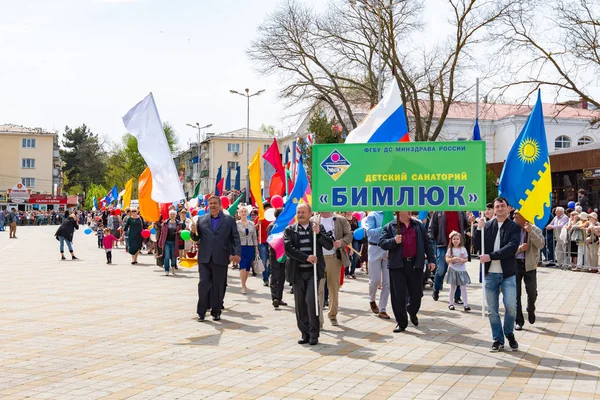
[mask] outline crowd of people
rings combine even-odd
[[[241,294],[251,295],[250,275],[259,277],[264,285],[271,287],[271,299],[274,309],[288,304],[283,300],[286,280],[294,297],[297,324],[301,334],[300,343],[317,344],[326,316],[330,325],[337,327],[343,281],[356,278],[357,271],[363,271],[369,277],[368,296],[370,312],[383,319],[390,319],[388,305],[391,301],[396,333],[405,331],[410,323],[416,326],[425,286],[431,281],[433,301],[438,301],[445,282],[448,286],[448,310],[470,312],[467,289],[472,282],[465,264],[477,253],[483,268],[480,279],[484,287],[493,341],[490,351],[503,351],[506,338],[511,351],[519,348],[513,332],[524,329],[525,322],[536,323],[535,306],[537,295],[537,270],[544,258],[548,265],[567,263],[577,268],[587,262],[597,265],[600,228],[595,211],[585,212],[578,202],[573,210],[557,207],[545,231],[527,221],[500,196],[479,217],[469,212],[432,212],[420,221],[418,213],[396,212],[391,222],[384,221],[384,212],[350,213],[337,214],[324,212],[316,217],[308,204],[298,204],[295,223],[284,230],[285,258],[278,260],[275,250],[266,242],[275,222],[259,220],[257,208],[240,204],[236,215],[229,215],[216,195],[209,198],[206,215],[198,216],[183,205],[170,207],[167,217],[145,222],[136,208],[61,215],[62,223],[55,235],[60,244],[61,259],[65,259],[64,244],[75,260],[72,244],[73,232],[84,222],[96,231],[99,248],[106,252],[107,263],[112,264],[112,249],[121,245],[131,256],[131,263],[135,265],[142,251],[153,254],[157,264],[163,267],[166,275],[174,275],[183,259],[197,258],[199,273],[197,313],[199,321],[204,321],[209,310],[214,321],[221,320],[229,267],[239,271]],[[498,312],[501,293],[505,311],[503,323]],[[521,299],[524,285],[526,297],[524,311]],[[484,231],[485,247],[481,248],[481,231]],[[264,210],[272,208],[270,202],[264,202]],[[276,218],[283,209],[277,208],[274,214]]]

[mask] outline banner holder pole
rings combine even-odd
[[[313,253],[317,258],[317,262],[313,264],[314,285],[315,307],[316,316],[319,317],[319,313],[318,284],[317,265],[318,261],[317,250],[317,235],[313,228]],[[315,221],[320,227],[320,218]]]
[[[485,278],[485,264],[480,261],[480,267],[482,270],[481,274],[482,278],[482,321],[485,317],[486,301]],[[485,240],[484,236],[485,230],[485,226],[484,226],[481,231],[481,248],[480,257],[484,254],[485,248]],[[479,215],[484,215],[484,213],[483,213]]]

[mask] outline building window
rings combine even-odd
[[[578,141],[577,145],[584,145],[588,144],[593,143],[594,140],[590,137],[586,136],[582,136]]]
[[[22,147],[25,148],[35,148],[36,143],[36,139],[34,138],[23,138],[22,141]]]
[[[264,145],[263,148],[263,153],[266,153],[269,149],[271,145]]]
[[[227,169],[230,170],[236,170],[239,165],[239,162],[235,161],[228,161],[227,164]]]
[[[240,144],[238,143],[228,143],[228,152],[233,152],[240,153]]]
[[[557,137],[555,140],[555,149],[563,149],[570,148],[571,144],[571,139],[567,136],[562,135],[562,136]]]
[[[22,184],[29,188],[34,188],[35,186],[35,178],[22,178]]]
[[[35,159],[29,158],[23,158],[22,161],[22,168],[25,168],[30,169],[35,168]]]

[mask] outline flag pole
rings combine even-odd
[[[480,267],[482,270],[482,321],[485,317],[486,300],[485,279],[485,264],[480,262]],[[485,250],[485,237],[484,239],[485,226],[484,226],[481,231],[481,248],[480,257],[484,254]],[[480,215],[484,215],[483,213]]]
[[[314,285],[315,307],[316,316],[319,317],[318,288],[318,284],[317,265],[318,261],[317,250],[317,235],[313,228],[313,253],[317,259],[317,263],[313,264]],[[320,216],[315,222],[320,226]]]

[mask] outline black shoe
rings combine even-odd
[[[438,301],[439,299],[439,291],[435,290],[434,289],[432,296],[432,297],[434,301]]]
[[[278,299],[274,299],[272,302],[272,304],[274,308],[278,308],[280,304],[279,300]]]
[[[464,304],[462,300],[463,299],[457,298],[459,299],[455,299],[455,303],[458,304],[462,305],[463,304]]]
[[[405,331],[406,328],[404,327],[400,327],[399,323],[394,329],[393,332],[395,333],[399,333]]]
[[[72,260],[77,260],[79,259],[75,256],[72,256]]]
[[[252,272],[252,276],[254,277],[258,275],[254,272]]]
[[[515,330],[518,331],[522,331],[523,327],[522,325],[517,323],[516,325],[515,323]]]
[[[465,312],[467,312],[471,311],[471,308],[469,306],[465,306],[464,309]]]
[[[514,334],[506,335],[506,336],[509,342],[509,345],[512,351],[517,351],[519,347],[514,335]]]
[[[535,311],[534,311],[529,312],[528,310],[528,320],[530,324],[534,324],[536,320]]]
[[[180,269],[176,266],[174,266],[172,267],[176,270],[178,270]],[[137,265],[137,262],[136,263]]]
[[[199,321],[197,322],[201,322],[205,321],[205,315],[199,315],[197,319]]]
[[[282,300],[279,300],[279,305],[282,306],[287,306],[288,304]]]
[[[309,343],[309,337],[304,335],[303,335],[301,339],[299,341],[298,339],[298,344],[304,344]]]
[[[498,352],[504,350],[504,345],[502,344],[498,341],[494,341],[490,349],[490,352]]]
[[[66,257],[65,256],[61,256],[61,260],[66,260]]]
[[[318,344],[318,338],[310,338],[309,340],[309,344],[312,345],[310,346]]]
[[[410,319],[411,323],[415,326],[418,326],[419,324],[418,318],[416,314],[414,315],[410,315]]]
[[[217,315],[213,315],[213,321],[220,321],[221,319],[220,314],[215,314]]]

